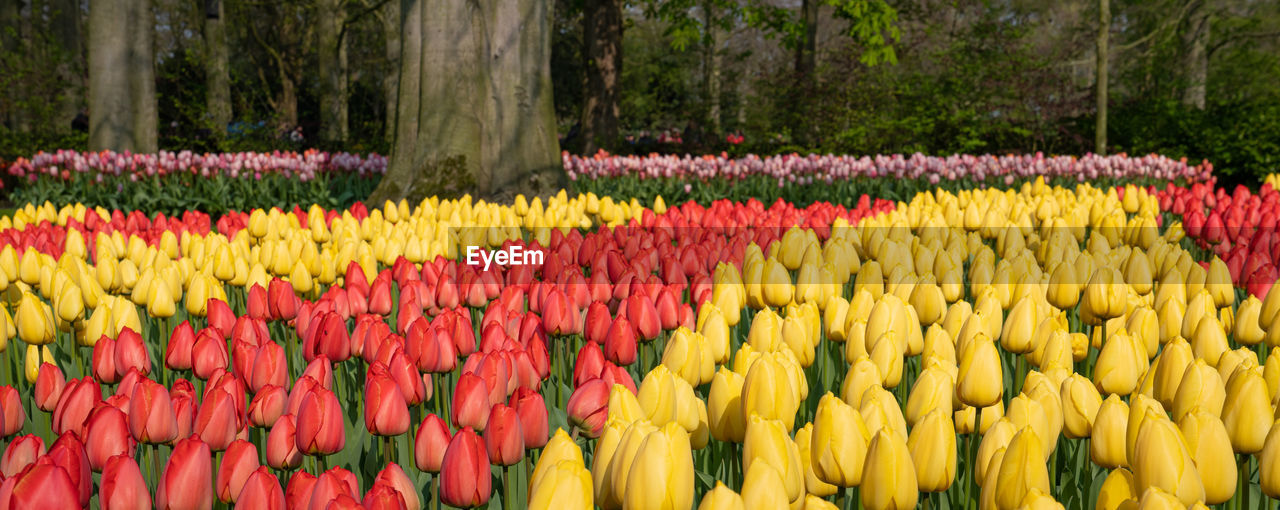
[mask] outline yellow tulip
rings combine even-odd
[[[1157,410],[1149,408],[1141,424],[1141,428],[1135,448],[1136,457],[1132,458],[1135,486],[1138,492],[1144,492],[1148,489],[1154,487],[1173,495],[1185,505],[1205,499],[1205,489],[1194,461],[1177,427]]]
[[[697,386],[705,382],[709,382],[713,373],[714,361],[710,356],[703,357],[704,352],[709,355],[709,347],[702,336],[685,328],[681,327],[672,334],[667,342],[662,355],[661,364],[666,367],[674,374],[692,386]],[[702,380],[703,371],[707,374],[707,381]]]
[[[1130,471],[1124,468],[1118,468],[1111,471],[1105,479],[1095,502],[1095,509],[1100,510],[1117,510],[1127,501],[1137,498],[1136,485],[1133,475]]]
[[[1211,367],[1202,359],[1197,359],[1184,370],[1183,376],[1173,400],[1172,413],[1173,420],[1180,420],[1186,415],[1198,409],[1216,416],[1220,415],[1226,399],[1226,388],[1217,371]]]
[[[870,432],[860,414],[852,407],[828,392],[821,398],[815,416],[809,454],[815,474],[821,481],[841,487],[851,487],[859,485],[863,475],[863,463],[870,438]]]
[[[1051,453],[1056,445],[1056,435],[1051,435],[1052,430],[1049,423],[1049,418],[1043,406],[1037,401],[1024,394],[1020,394],[1011,399],[1005,415],[1018,431],[1029,427],[1035,432],[1037,437],[1041,442],[1041,451],[1047,455]]]
[[[1190,507],[1182,502],[1175,496],[1164,491],[1157,487],[1150,487],[1144,491],[1136,506],[1136,510],[1180,510]]]
[[[699,317],[697,323],[697,332],[701,334],[710,347],[714,363],[720,365],[728,362],[730,353],[729,325],[722,311],[715,304],[707,303],[699,311]]]
[[[1080,299],[1081,286],[1070,262],[1059,263],[1050,276],[1047,298],[1050,304],[1059,309],[1066,310],[1074,308]]]
[[[167,285],[157,280],[150,287],[145,304],[149,315],[159,318],[165,318],[172,317],[176,312],[176,303]]]
[[[1084,290],[1080,305],[1081,318],[1087,323],[1097,325],[1108,319],[1122,315],[1125,310],[1125,290],[1123,286],[1123,279],[1115,268],[1103,266],[1095,270]]]
[[[1231,498],[1236,491],[1237,477],[1236,464],[1226,429],[1216,415],[1201,410],[1186,415],[1178,421],[1178,427],[1204,484],[1206,503],[1211,504],[1223,503]]]
[[[1003,369],[998,352],[990,338],[981,333],[962,351],[958,375],[957,396],[964,404],[977,408],[990,406],[1001,399],[1003,391]]]
[[[791,504],[787,497],[788,493],[781,474],[772,466],[766,463],[760,462],[744,468],[745,475],[742,484],[742,498],[745,509],[756,510],[773,510],[790,508]]]
[[[1175,339],[1166,344],[1157,358],[1158,362],[1155,367],[1154,396],[1165,408],[1174,408],[1176,395],[1187,368],[1195,358],[1190,345],[1180,337],[1175,337]]]
[[[658,365],[644,379],[636,396],[644,415],[656,426],[662,426],[671,423],[677,423],[690,433],[698,429],[700,420],[698,408],[704,404],[696,396],[692,388],[688,383],[671,372],[663,365]]]
[[[935,366],[926,367],[918,377],[907,400],[904,416],[908,424],[913,426],[926,415],[937,408],[948,414],[954,409],[953,399],[956,390],[953,379],[941,366]]]
[[[816,339],[812,339],[807,327],[799,316],[789,315],[782,321],[781,330],[781,336],[784,347],[790,349],[796,356],[802,367],[807,368],[814,362]]]
[[[755,464],[766,464],[772,467],[780,476],[783,482],[784,494],[788,502],[798,501],[804,494],[804,474],[801,468],[800,457],[797,446],[790,437],[784,424],[777,420],[766,419],[754,414],[748,422],[743,449],[742,458],[744,471],[750,471]]]
[[[16,324],[18,338],[30,345],[44,345],[54,341],[55,331],[50,308],[29,292],[23,292],[13,319]]]
[[[911,430],[908,440],[908,449],[915,467],[919,490],[923,492],[939,492],[946,491],[954,480],[956,469],[956,438],[955,429],[948,410],[936,409],[923,418],[921,422]]]
[[[1262,308],[1262,303],[1256,296],[1251,296],[1241,303],[1235,315],[1233,337],[1238,343],[1248,346],[1256,346],[1266,338],[1266,332],[1262,329],[1259,319]]]
[[[529,509],[588,510],[594,508],[591,474],[579,459],[575,461],[563,460],[540,472],[540,476],[531,480],[527,505]],[[540,460],[539,465],[546,461]]]
[[[741,395],[741,409],[743,422],[749,424],[751,416],[757,414],[764,418],[780,420],[788,430],[793,429],[796,415],[800,405],[798,392],[794,388],[787,368],[773,356],[765,355],[753,362],[744,379]]]
[[[1033,342],[1035,328],[1040,321],[1036,302],[1033,298],[1027,297],[1017,302],[1010,311],[1004,322],[1000,340],[1001,347],[1006,351],[1018,354],[1025,354],[1034,350],[1036,346]]]
[[[1221,417],[1231,440],[1231,446],[1236,453],[1253,454],[1261,451],[1272,424],[1272,415],[1265,381],[1260,366],[1238,372],[1226,383],[1226,395]]]
[[[980,413],[976,412],[975,408],[967,406],[962,407],[954,413],[954,421],[958,434],[969,434],[975,432],[975,418],[977,422],[977,434],[984,434],[999,420],[1004,417],[1004,408],[1003,401],[998,401],[995,405],[982,408]]]
[[[946,300],[941,288],[931,280],[915,285],[909,300],[910,305],[918,315],[920,326],[925,327],[936,323],[941,320],[946,309]]]
[[[1129,419],[1129,406],[1118,395],[1112,394],[1103,401],[1098,410],[1092,429],[1091,439],[1089,443],[1091,459],[1095,464],[1106,469],[1111,469],[1128,466],[1128,462],[1126,446],[1126,435]]]
[[[904,370],[904,343],[896,331],[890,330],[883,334],[871,344],[869,351],[872,362],[876,365],[881,376],[880,384],[887,388],[894,388],[901,382]]]
[[[591,470],[594,499],[602,508],[620,508],[620,501],[618,491],[622,487],[614,487],[610,485],[612,463],[614,458],[619,455],[623,438],[632,424],[609,419],[606,423],[601,435],[596,441]],[[633,445],[638,448],[637,442]],[[562,432],[561,428],[558,433]]]
[[[804,473],[806,493],[823,497],[829,496],[837,493],[840,489],[834,485],[825,482],[817,477],[811,457],[811,445],[813,429],[813,424],[807,424],[796,431],[795,441],[800,458],[800,464]]]
[[[762,270],[760,284],[764,303],[769,306],[776,307],[782,307],[792,302],[794,288],[789,274],[784,266],[775,259],[771,258],[765,261]]]
[[[746,506],[743,498],[738,494],[724,485],[721,481],[717,481],[715,487],[704,495],[698,507],[698,510],[745,510]]]
[[[900,435],[890,428],[885,428],[875,434],[869,445],[865,463],[864,475],[860,492],[862,506],[868,510],[903,510],[915,508],[919,494],[914,465],[906,443]]]
[[[1263,493],[1272,498],[1280,498],[1280,424],[1273,423],[1267,436],[1264,447],[1258,457],[1260,487]]]
[[[846,374],[841,386],[841,399],[852,406],[860,407],[863,396],[867,389],[880,384],[882,380],[879,370],[869,357],[864,355],[853,362]]]
[[[1072,374],[1068,379],[1064,380],[1060,388],[1063,407],[1063,418],[1067,437],[1074,439],[1086,438],[1090,437],[1097,416],[1102,403],[1102,398],[1096,388],[1089,380],[1078,374]]]
[[[741,400],[744,377],[722,366],[712,380],[708,395],[707,403],[710,431],[711,435],[719,441],[741,443],[744,438],[746,422],[742,410]]]
[[[1044,451],[1041,446],[1042,441],[1031,428],[1022,428],[1012,439],[1004,454],[995,482],[995,502],[998,509],[1015,509],[1032,489],[1038,489],[1043,492],[1049,492],[1051,488],[1047,468],[1047,462]]]
[[[1210,262],[1205,279],[1204,287],[1212,297],[1214,305],[1219,308],[1226,307],[1235,303],[1235,293],[1234,286],[1229,269],[1224,261],[1217,257],[1213,257]]]
[[[694,473],[692,456],[688,433],[676,423],[669,423],[660,429],[647,435],[637,451],[627,476],[623,509],[637,509],[684,510],[692,507],[694,495]]]
[[[1196,357],[1201,358],[1211,365],[1216,366],[1223,354],[1229,350],[1229,346],[1224,329],[1215,316],[1207,315],[1199,321],[1191,341],[1192,350]]]
[[[1139,369],[1145,370],[1145,352],[1139,353],[1133,340],[1125,333],[1120,333],[1108,338],[1097,358],[1093,371],[1093,380],[1099,391],[1104,394],[1131,394],[1137,386],[1142,373]]]
[[[804,504],[801,510],[839,510],[837,506],[830,502],[826,501],[815,495],[811,494],[804,497]]]
[[[620,384],[614,384],[609,393],[607,415],[609,421],[619,421],[629,425],[630,424],[643,419],[647,419],[648,416],[636,395],[632,393],[630,389]]]
[[[33,385],[36,381],[39,373],[41,362],[40,346],[28,343],[24,359],[24,374],[28,383]]]
[[[748,334],[747,343],[755,350],[763,353],[774,352],[782,347],[781,324],[782,319],[772,309],[765,309],[758,312],[752,320],[751,327]]]

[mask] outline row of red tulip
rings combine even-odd
[[[1215,188],[1213,181],[1181,187],[1168,184],[1164,189],[1154,190],[1160,201],[1162,209],[1181,217],[1186,234],[1202,249],[1211,251],[1225,261],[1235,283],[1257,297],[1264,296],[1280,275],[1280,231],[1275,227],[1280,219],[1280,193],[1270,183],[1266,184],[1256,193],[1241,185],[1229,193],[1223,188]]]

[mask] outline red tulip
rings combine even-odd
[[[322,506],[313,505],[311,508],[317,510],[364,510],[364,508],[358,500],[353,496],[349,494],[340,494],[332,499],[326,504]],[[317,501],[313,495],[313,502]]]
[[[150,510],[152,506],[151,495],[138,465],[131,455],[118,455],[109,458],[102,469],[102,475],[99,488],[99,501],[101,510]]]
[[[541,448],[547,443],[549,436],[548,414],[543,398],[537,391],[527,388],[518,388],[511,399],[511,406],[514,407],[519,417],[523,434],[523,443],[526,448]]]
[[[679,326],[680,312],[680,303],[676,295],[672,292],[670,288],[664,286],[658,293],[654,301],[655,306],[661,328],[665,330],[674,330]]]
[[[1210,243],[1215,244],[1222,243],[1227,237],[1227,230],[1222,218],[1218,211],[1214,209],[1209,215],[1204,224],[1201,237]]]
[[[247,316],[259,320],[271,320],[273,317],[268,303],[269,299],[267,290],[258,284],[253,284],[248,292],[246,302]]]
[[[208,327],[215,328],[224,338],[230,338],[236,319],[235,314],[226,302],[215,298],[210,298],[207,302],[207,317]],[[185,326],[189,329],[190,325]]]
[[[91,469],[101,472],[113,456],[124,455],[132,458],[135,450],[135,444],[128,427],[128,417],[124,412],[112,405],[100,405],[91,413],[86,428],[87,432],[85,442],[87,455]]]
[[[17,390],[10,386],[0,386],[0,437],[8,437],[20,431],[25,423],[26,413]]]
[[[394,488],[388,485],[380,483],[375,483],[368,493],[364,497],[361,508],[365,510],[407,510],[407,506],[401,493]]]
[[[387,375],[371,375],[365,384],[364,401],[364,421],[367,429],[372,435],[381,436],[396,436],[407,432],[410,426],[410,414],[404,396],[399,387],[393,379]]]
[[[412,407],[425,402],[429,397],[428,389],[424,383],[424,379],[410,360],[402,351],[397,351],[391,357],[387,364],[387,369],[390,376],[396,383],[402,392],[407,404]]]
[[[384,485],[399,493],[404,503],[407,510],[420,510],[421,504],[416,487],[398,464],[392,463],[388,463],[386,467],[381,471],[377,475],[374,482],[375,487],[378,485]],[[369,496],[365,496],[365,502],[369,500]]]
[[[451,441],[451,434],[444,420],[434,414],[428,414],[416,432],[414,446],[415,465],[419,470],[434,473],[439,473],[441,468],[446,450]]]
[[[75,433],[65,433],[57,439],[49,450],[45,458],[64,469],[76,490],[80,507],[87,506],[93,494],[93,482],[91,468],[85,450],[85,446]]]
[[[438,307],[445,309],[451,309],[460,305],[459,286],[453,277],[447,274],[442,274],[436,283],[434,300]]]
[[[243,440],[237,440],[230,444],[221,459],[217,474],[215,485],[217,495],[219,500],[225,503],[233,503],[237,501],[249,477],[260,467],[257,448],[250,442]]]
[[[588,342],[578,351],[574,365],[574,377],[573,381],[575,389],[588,381],[599,377],[602,369],[605,362],[605,358],[598,344]]]
[[[0,490],[0,507],[11,509],[71,510],[80,508],[77,499],[77,490],[64,469],[50,462],[42,462],[36,464],[29,470],[14,478],[7,479]]]
[[[310,506],[310,502],[313,491],[318,479],[313,475],[304,470],[294,471],[287,483],[285,491],[286,508],[291,510],[306,509]]]
[[[464,373],[458,380],[453,397],[451,408],[451,415],[454,426],[459,428],[468,427],[478,430],[484,430],[490,409],[489,390],[484,379],[477,375],[470,373]]]
[[[304,353],[309,361],[322,354],[336,364],[349,359],[351,354],[351,341],[347,331],[345,322],[336,313],[324,312],[312,321],[314,322],[308,330],[304,344]]]
[[[192,435],[197,412],[197,406],[194,396],[187,394],[180,394],[175,396],[171,392],[171,399],[174,410],[176,427],[176,438],[185,438]]]
[[[256,393],[260,391],[265,387],[271,385],[281,387],[288,386],[288,362],[285,349],[281,345],[271,342],[258,348],[253,361],[252,369],[246,378],[250,391]]]
[[[273,425],[267,438],[266,451],[267,463],[271,468],[289,470],[301,465],[302,455],[297,446],[295,420],[293,415],[286,414],[281,416]]]
[[[579,323],[581,319],[576,304],[566,295],[557,288],[548,293],[541,307],[543,319],[549,333],[557,335],[571,335],[580,332]]]
[[[0,459],[0,472],[6,479],[19,474],[22,470],[35,462],[37,458],[44,456],[46,452],[46,448],[42,439],[32,434],[16,437],[8,446]]]
[[[332,389],[333,385],[333,374],[332,363],[330,359],[323,355],[317,357],[309,362],[299,379],[310,377],[315,382],[325,389]]]
[[[638,392],[636,385],[628,372],[623,368],[611,363],[606,362],[600,378],[609,384],[611,388],[615,384],[620,384],[630,389],[633,394],[637,394]]]
[[[148,379],[141,379],[135,388],[130,400],[129,422],[131,435],[141,444],[167,443],[177,438],[177,429],[176,416],[169,393],[162,385]]]
[[[312,510],[323,510],[335,500],[344,496],[355,499],[359,494],[358,481],[352,473],[340,467],[333,467],[319,475],[312,490],[308,508]],[[356,508],[360,508],[357,503]]]
[[[277,320],[289,321],[294,319],[298,313],[299,302],[291,284],[283,280],[278,279],[272,279],[269,283],[267,297],[267,303],[271,318]]]
[[[239,429],[236,406],[231,394],[222,389],[216,388],[208,392],[198,410],[193,428],[194,434],[207,444],[212,451],[224,451],[234,440]]]
[[[244,484],[235,508],[239,510],[286,510],[286,498],[278,480],[271,472],[267,466],[260,466],[249,475]]]
[[[647,341],[656,338],[662,329],[657,310],[652,299],[647,296],[633,294],[626,300],[626,317],[633,325],[639,338]]]
[[[192,349],[192,362],[194,375],[203,380],[208,380],[217,372],[229,368],[229,355],[227,351],[227,345],[224,339],[220,338],[211,330],[201,330]]]
[[[250,422],[253,426],[271,428],[285,411],[289,396],[282,386],[268,385],[259,390],[254,396],[248,410]]]
[[[34,402],[39,409],[46,412],[52,412],[56,407],[66,383],[63,373],[56,365],[46,362],[41,365],[34,389]]]
[[[597,438],[602,431],[607,417],[609,393],[612,386],[602,379],[596,378],[574,390],[567,404],[567,412],[571,423],[583,430],[588,437]]]
[[[368,311],[373,314],[384,316],[390,315],[392,309],[391,290],[391,283],[390,278],[384,278],[380,275],[372,283],[368,297]]]
[[[161,509],[186,510],[191,509],[208,510],[212,508],[214,497],[211,458],[211,452],[207,444],[195,437],[191,437],[177,441],[161,476],[156,493],[156,508]]]
[[[103,384],[114,384],[119,381],[122,374],[119,374],[116,369],[114,352],[116,341],[104,335],[94,344],[92,353],[91,362],[92,375],[99,382]]]
[[[141,335],[129,328],[124,328],[117,337],[114,352],[114,364],[118,375],[123,376],[130,368],[135,368],[144,376],[149,374],[151,370],[151,361],[146,347]]]
[[[492,492],[490,474],[489,460],[482,439],[469,427],[461,429],[451,440],[443,458],[439,494],[441,501],[451,506],[468,508],[486,504]]]
[[[196,339],[196,335],[190,323],[184,319],[174,330],[166,347],[165,358],[165,367],[171,370],[190,370],[192,366],[192,352]],[[221,330],[215,329],[221,336],[229,335],[233,324],[227,324],[226,334],[224,335]],[[210,302],[221,302],[210,298]],[[210,313],[211,321],[215,314]]]
[[[508,466],[516,464],[523,458],[524,452],[523,433],[520,420],[516,409],[500,403],[491,408],[490,414],[484,436],[487,455],[494,465]]]
[[[296,421],[296,443],[299,451],[307,455],[329,455],[341,451],[345,445],[345,433],[341,405],[334,393],[324,389],[316,389],[304,397]]]
[[[421,330],[415,338],[414,330],[411,326],[410,336],[406,341],[411,356],[416,352],[415,362],[419,370],[428,373],[447,373],[455,369],[457,365],[458,352],[449,332],[443,328],[433,325],[429,325]]]
[[[97,382],[91,378],[85,377],[81,379],[69,381],[63,390],[62,395],[52,417],[52,427],[55,434],[61,434],[68,431],[82,433],[89,414],[101,399],[101,392]],[[6,400],[5,409],[10,408]]]
[[[477,351],[476,345],[477,341],[469,315],[450,308],[438,316],[432,324],[438,326],[454,344],[457,356],[466,357]]]
[[[627,366],[635,362],[637,357],[637,341],[635,329],[626,317],[618,317],[610,327],[605,338],[603,355],[605,359],[618,365]]]

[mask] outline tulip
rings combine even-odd
[[[603,341],[603,350],[604,358],[613,363],[623,366],[628,366],[636,361],[637,353],[637,343],[636,330],[625,316],[620,316],[609,326]]]
[[[152,508],[152,498],[138,465],[130,455],[117,455],[108,459],[102,469],[102,475],[98,491],[100,508],[104,510],[144,510]]]
[[[29,292],[23,292],[13,317],[17,327],[17,337],[29,345],[44,345],[50,343],[54,340],[55,330],[51,313],[49,307],[41,302],[37,297]]]
[[[441,480],[439,484],[439,494],[441,501],[451,506],[469,508],[487,503],[492,492],[489,471],[489,460],[482,439],[469,427],[464,427],[450,440],[441,464]]]
[[[129,431],[127,414],[114,406],[104,405],[96,408],[91,414],[86,425],[86,432],[85,440],[86,454],[91,467],[95,471],[102,471],[108,464],[111,458],[121,454],[132,458],[136,449]]]
[[[452,400],[451,416],[454,426],[459,428],[468,427],[482,431],[485,427],[489,412],[489,389],[484,379],[473,373],[464,373],[458,380]]]
[[[1137,346],[1126,333],[1120,333],[1108,338],[1097,358],[1093,373],[1094,382],[1100,392],[1104,394],[1118,394],[1125,395],[1133,392],[1137,387],[1141,374],[1137,369],[1144,368],[1145,352],[1138,352]]]
[[[746,423],[741,408],[741,399],[744,377],[722,366],[714,376],[709,389],[707,403],[710,431],[711,435],[720,441],[741,443],[744,438]]]
[[[24,424],[26,416],[25,409],[22,404],[19,396],[17,390],[10,386],[0,386],[0,437],[8,437],[20,431]]]
[[[175,445],[159,481],[155,499],[157,507],[163,509],[199,509],[208,510],[212,508],[214,497],[210,449],[207,444],[194,437],[179,440]]]
[[[704,495],[699,505],[697,510],[745,510],[745,503],[743,497],[727,487],[721,482],[717,481],[715,487]]]
[[[1090,448],[1091,460],[1096,464],[1106,469],[1111,469],[1128,465],[1126,449],[1126,432],[1129,420],[1129,406],[1116,395],[1112,394],[1105,399],[1100,406],[1096,415],[1089,444]]]
[[[1123,279],[1118,270],[1112,267],[1099,267],[1093,274],[1085,288],[1080,304],[1081,318],[1090,324],[1099,325],[1104,321],[1122,315],[1125,309],[1125,294],[1123,290]]]
[[[946,491],[954,481],[956,470],[956,446],[954,425],[951,419],[949,410],[937,409],[931,412],[912,430],[908,439],[908,447],[913,463],[916,468],[917,485],[922,492],[939,492]]]
[[[853,487],[859,484],[863,475],[863,462],[871,435],[859,413],[829,392],[821,398],[816,412],[809,456],[813,464],[813,469],[818,478],[824,482],[843,487]]]
[[[420,510],[421,502],[414,484],[408,477],[398,464],[389,463],[377,475],[374,482],[374,486],[383,486],[395,492],[403,503],[406,510]],[[366,495],[365,502],[370,501]]]
[[[569,419],[574,426],[582,430],[589,437],[598,437],[604,426],[608,414],[608,410],[611,385],[604,380],[597,378],[589,381],[574,391],[570,397],[566,407]]]
[[[1160,413],[1149,409],[1142,423],[1135,449],[1136,456],[1133,468],[1137,492],[1143,492],[1152,487],[1160,489],[1173,495],[1185,505],[1205,499],[1206,492],[1197,468],[1177,427]]]
[[[797,430],[795,436],[795,442],[800,458],[801,468],[804,472],[805,493],[819,495],[823,497],[831,496],[841,489],[819,479],[814,471],[814,465],[811,459],[811,443],[813,428],[813,424],[809,423]]]
[[[372,434],[378,436],[397,436],[408,431],[410,426],[410,416],[405,398],[396,382],[386,375],[373,375],[366,381],[364,396],[364,422],[367,430]]]
[[[1230,499],[1235,492],[1237,481],[1236,465],[1233,456],[1227,431],[1217,416],[1197,409],[1194,413],[1185,415],[1177,424],[1204,484],[1206,504],[1222,503]]]
[[[257,448],[250,442],[243,440],[238,440],[230,444],[222,457],[218,468],[215,486],[218,499],[224,503],[235,503],[240,496],[250,476],[259,468]]]
[[[204,401],[199,407],[193,429],[194,434],[207,444],[212,451],[223,451],[231,444],[240,429],[239,424],[240,418],[235,401],[229,392],[220,388],[211,388],[206,394]]]
[[[114,364],[118,375],[122,377],[132,368],[136,368],[144,376],[149,374],[151,369],[151,361],[141,335],[128,328],[121,331],[116,340],[114,352]]]
[[[1003,392],[1003,368],[997,351],[992,341],[985,335],[980,335],[970,342],[962,352],[958,375],[957,396],[964,404],[977,408],[989,407],[1000,400]]]
[[[1203,410],[1216,416],[1221,414],[1226,398],[1226,389],[1218,372],[1211,367],[1202,359],[1196,359],[1185,371],[1174,398],[1172,408],[1172,418],[1179,421],[1184,416],[1198,409]]]
[[[1061,384],[1061,394],[1064,427],[1068,438],[1077,439],[1090,437],[1097,416],[1102,403],[1101,396],[1095,387],[1089,380],[1078,374],[1073,374]]]
[[[661,508],[680,509],[692,507],[694,494],[693,479],[693,462],[688,433],[676,423],[670,423],[645,437],[636,452],[628,473],[623,508]]]
[[[1020,430],[1013,438],[1005,451],[994,481],[996,503],[998,508],[1017,508],[1031,490],[1038,490],[1046,493],[1051,489],[1044,452],[1041,446],[1041,440],[1030,427]]]
[[[753,414],[748,421],[742,457],[744,471],[749,471],[753,463],[760,462],[766,463],[773,467],[782,477],[788,501],[796,501],[804,495],[804,473],[801,469],[799,452],[795,444],[791,439],[783,423],[777,420],[770,420]],[[818,445],[821,439],[813,437],[813,447],[822,450]],[[815,465],[815,475],[818,470]]]
[[[1096,508],[1100,510],[1117,510],[1126,500],[1137,499],[1136,486],[1132,473],[1122,467],[1110,472],[1105,479],[1095,502]]]
[[[547,444],[549,431],[547,408],[541,395],[535,391],[527,388],[518,388],[511,398],[511,406],[515,408],[519,418],[525,448],[541,448]]]
[[[758,463],[745,470],[745,474],[742,484],[742,500],[751,502],[750,508],[788,508],[792,504],[787,499],[787,492],[781,476],[773,466],[765,463]]]
[[[1253,454],[1262,451],[1268,433],[1272,423],[1269,400],[1265,382],[1260,368],[1256,367],[1236,373],[1227,383],[1225,403],[1223,407],[1222,420],[1230,438],[1231,446],[1236,453]]]
[[[442,419],[433,414],[428,414],[416,432],[414,444],[414,454],[415,464],[419,470],[437,474],[442,467],[445,451],[449,447],[452,438],[447,426]]]
[[[60,434],[70,431],[80,434],[92,410],[101,400],[101,390],[96,381],[88,377],[77,380],[72,380],[65,386],[61,397],[52,417],[52,428],[55,434]],[[5,387],[0,387],[0,401],[5,409],[18,409],[19,416],[12,420],[6,417],[6,426],[15,422],[20,427],[26,414],[21,412],[21,405],[17,401],[17,394],[4,392]],[[146,411],[137,414],[145,416]],[[132,429],[132,412],[131,414],[131,431]]]
[[[1008,447],[1017,430],[1009,420],[1001,418],[993,424],[982,437],[978,449],[974,458],[975,468],[973,475],[975,482],[980,486],[987,486],[994,478],[999,470],[993,470],[993,460],[999,451],[1002,456],[1004,450]]]
[[[800,404],[786,369],[781,363],[770,356],[765,356],[753,363],[744,378],[740,401],[743,423],[749,422],[751,415],[758,414],[763,418],[781,420],[788,430],[794,427],[795,416]]]
[[[318,480],[317,477],[304,470],[299,470],[292,474],[284,490],[286,502],[286,508],[295,509],[305,509],[309,507],[312,494]]]
[[[1187,368],[1192,362],[1194,357],[1189,343],[1179,337],[1165,345],[1154,366],[1155,374],[1155,380],[1153,384],[1154,397],[1166,408],[1171,409],[1175,408],[1175,398]]]
[[[339,467],[332,467],[318,476],[312,488],[307,506],[303,507],[312,510],[320,510],[326,508],[355,509],[361,508],[358,501],[353,500],[358,496],[358,482],[353,473]]]
[[[284,388],[274,385],[265,385],[255,394],[249,405],[248,412],[249,421],[253,426],[271,428],[285,412],[288,400],[288,395]]]
[[[45,455],[46,449],[43,440],[34,435],[24,435],[17,438],[8,445],[0,459],[0,474],[7,478],[17,475],[25,468],[32,464],[39,458]]]
[[[6,482],[0,490],[0,502],[9,508],[39,508],[72,509],[81,507],[76,500],[76,488],[64,469],[51,463],[41,463],[34,466],[29,470]]]
[[[870,442],[865,463],[864,475],[861,484],[861,504],[869,510],[896,510],[913,508],[916,504],[918,496],[918,487],[911,456],[904,440],[889,427],[876,433]]]
[[[36,380],[34,390],[34,401],[37,407],[43,411],[48,412],[54,411],[66,384],[65,379],[61,371],[56,365],[49,363],[43,363]]]
[[[1259,319],[1262,308],[1262,302],[1255,296],[1251,296],[1242,302],[1236,312],[1234,324],[1233,338],[1242,345],[1251,346],[1257,345],[1265,339],[1266,333],[1262,328]]]
[[[270,471],[267,466],[261,466],[252,472],[246,480],[236,504],[236,509],[261,508],[267,510],[284,510],[286,506],[285,494],[281,488],[279,481]]]
[[[525,448],[519,416],[514,408],[501,404],[496,404],[491,410],[484,436],[486,451],[490,461],[499,466],[510,466],[519,462],[523,456]]]
[[[580,460],[562,460],[538,472],[540,476],[530,481],[528,505],[530,509],[544,509],[589,510],[593,508],[593,491],[591,475]]]
[[[177,420],[169,393],[162,385],[148,379],[142,379],[135,388],[130,399],[129,423],[130,431],[134,439],[141,443],[157,444],[170,442],[177,438]]]

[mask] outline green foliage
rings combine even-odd
[[[317,204],[327,208],[345,208],[366,197],[378,183],[378,179],[350,174],[322,174],[308,182],[278,175],[269,175],[257,180],[248,175],[235,178],[222,176],[210,178],[189,174],[172,174],[134,181],[126,177],[108,177],[100,182],[86,174],[76,174],[68,181],[44,178],[14,190],[8,198],[15,204],[52,202],[55,206],[79,203],[92,207],[98,206],[126,211],[140,210],[149,214],[159,212],[176,216],[187,210],[198,210],[215,216],[229,211],[276,207],[287,208],[297,205]]]

